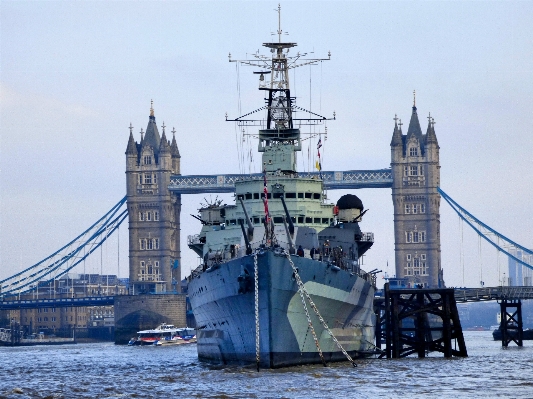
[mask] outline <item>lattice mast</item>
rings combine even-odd
[[[328,52],[328,58],[305,58],[307,53],[303,54],[297,53],[293,56],[289,56],[290,49],[298,45],[292,42],[282,42],[281,15],[281,8],[278,4],[278,42],[263,43],[263,47],[269,48],[273,56],[269,57],[258,53],[252,55],[255,59],[233,60],[229,54],[229,61],[262,68],[262,70],[253,73],[259,75],[259,90],[266,92],[266,105],[254,111],[232,120],[226,118],[227,121],[237,122],[239,126],[263,126],[259,131],[258,152],[262,152],[263,170],[268,173],[289,174],[296,173],[296,157],[295,152],[301,151],[301,135],[299,125],[312,125],[322,123],[329,119],[299,107],[295,105],[296,98],[291,96],[288,70],[306,65],[315,65],[322,61],[329,60],[331,56]],[[249,116],[262,110],[266,110],[266,127],[264,119],[245,119]],[[293,118],[296,111],[304,111],[310,116],[306,118]],[[270,80],[266,80],[265,76],[270,76]]]

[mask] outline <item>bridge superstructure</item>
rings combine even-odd
[[[393,183],[391,168],[386,169],[366,170],[332,171],[310,172],[301,172],[294,178],[312,178],[317,179],[321,178],[324,182],[324,186],[326,190],[345,189],[382,188],[391,188]],[[228,174],[206,175],[173,175],[170,179],[169,191],[179,194],[227,193],[233,193],[235,190],[235,182],[246,179],[263,180],[264,176],[261,172],[252,174]]]

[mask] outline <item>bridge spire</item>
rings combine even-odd
[[[412,108],[412,113],[408,129],[407,135],[407,139],[409,139],[413,135],[419,139],[422,137],[422,131],[420,125],[420,124],[417,113],[417,109],[415,105]]]
[[[125,155],[133,155],[136,157],[138,153],[137,146],[134,139],[132,131],[133,129],[132,123],[130,121],[130,125],[129,127],[130,133],[126,151]]]
[[[398,127],[397,121],[399,119],[395,113],[395,117],[392,119],[396,122],[395,123],[392,140],[390,145],[393,146],[399,146],[403,145],[402,135],[401,131]]]

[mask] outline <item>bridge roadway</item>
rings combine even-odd
[[[533,299],[533,286],[499,286],[497,287],[471,288],[454,288],[456,302],[475,302],[501,300],[503,299],[512,300],[522,300]],[[114,305],[114,296],[92,296],[90,297],[68,298],[54,298],[23,300],[0,300],[0,310],[32,309],[37,308],[66,307],[99,306],[105,306]],[[412,292],[412,288],[406,291]]]
[[[312,178],[317,179],[321,176],[324,183],[324,187],[329,190],[336,189],[386,188],[392,187],[393,182],[391,169],[366,170],[338,171],[306,172],[297,174],[298,178]],[[222,193],[230,193],[235,191],[235,182],[246,179],[263,180],[263,173],[255,173],[253,174],[199,175],[175,175],[171,176],[168,189],[173,192],[179,194]]]
[[[66,307],[104,306],[114,305],[114,296],[90,296],[92,297],[58,298],[49,298],[26,300],[27,299],[17,300],[4,300],[0,301],[0,310],[30,309],[41,308]]]

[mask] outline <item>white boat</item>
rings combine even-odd
[[[154,329],[144,330],[137,332],[138,336],[130,340],[128,344],[129,346],[136,345],[175,345],[196,342],[196,338],[195,329],[186,327],[180,329],[171,324],[162,323]]]

